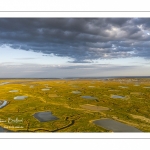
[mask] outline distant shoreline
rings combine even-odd
[[[63,79],[61,80],[66,79],[110,79],[125,78],[150,78],[150,76],[107,76],[103,77],[71,77],[57,78],[0,78],[0,80],[2,80],[15,79],[15,80],[18,79],[31,79],[34,80],[32,79],[37,80],[42,80],[40,79],[45,80],[58,80]]]

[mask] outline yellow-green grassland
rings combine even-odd
[[[113,79],[56,79],[52,80],[40,79],[6,79],[0,80],[0,101],[4,100],[9,101],[5,107],[0,108],[0,127],[6,128],[9,130],[19,132],[112,132],[94,124],[93,121],[103,118],[110,118],[135,127],[143,132],[150,132],[150,78],[115,78]],[[55,116],[60,119],[45,122],[41,122],[34,117],[33,115],[38,112],[43,112],[45,111],[50,111]],[[23,100],[16,100],[13,98],[17,96],[28,96]],[[91,96],[97,99],[85,99],[80,96]],[[124,98],[113,98],[112,95],[118,95]],[[73,93],[73,91],[79,91],[79,93]],[[41,90],[46,88],[50,90]],[[10,92],[13,90],[18,90],[14,92]],[[2,83],[9,82],[6,84]]]

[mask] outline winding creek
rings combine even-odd
[[[12,131],[11,131],[2,127],[0,127],[0,132],[14,132]]]
[[[2,108],[8,104],[9,103],[5,100],[0,100],[0,108]]]

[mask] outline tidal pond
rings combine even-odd
[[[14,92],[18,92],[18,90],[12,90],[8,91],[13,93]]]
[[[14,100],[23,100],[27,98],[29,96],[18,96],[14,97]]]
[[[53,116],[51,112],[47,111],[45,112],[39,112],[34,114],[33,116],[38,120],[41,122],[44,122],[56,120],[60,119],[55,116]]]
[[[108,130],[110,130],[114,132],[143,132],[138,129],[132,126],[122,123],[118,121],[116,121],[112,119],[99,119],[101,120],[97,120],[93,121],[93,123],[104,128]]]
[[[111,95],[111,98],[122,99],[126,98],[123,96],[116,95]]]
[[[121,88],[129,88],[126,86],[118,86]]]
[[[88,96],[81,96],[82,98],[92,100],[96,100],[97,98],[96,97]]]
[[[80,94],[82,92],[78,91],[72,91],[73,94]]]

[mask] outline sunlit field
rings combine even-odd
[[[115,132],[115,130],[99,125],[94,123],[94,121],[104,119],[109,119],[123,123],[127,125],[135,128],[142,132],[150,132],[150,112],[149,114],[150,106],[150,78],[115,78],[113,79],[58,79],[53,80],[43,79],[22,79],[0,80],[0,125],[1,129],[6,129],[10,131],[21,132]],[[38,115],[39,112],[44,114]]]

